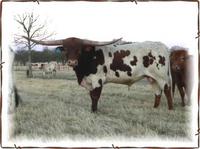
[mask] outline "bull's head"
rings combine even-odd
[[[112,44],[116,42],[117,42],[122,39],[122,38],[107,42],[101,42],[88,40],[71,37],[72,38],[68,38],[60,40],[44,41],[42,41],[31,39],[30,40],[35,43],[38,44],[50,46],[59,46],[58,49],[65,53],[67,60],[67,64],[72,67],[74,67],[78,65],[78,60],[80,56],[83,51],[88,52],[92,50],[96,46],[103,46]],[[22,36],[27,39],[29,38]]]
[[[171,52],[170,58],[171,66],[172,70],[176,72],[180,72],[185,69],[187,64],[187,59],[191,56],[189,56],[187,51],[185,50],[175,50]]]

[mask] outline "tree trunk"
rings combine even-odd
[[[28,42],[28,52],[29,50],[28,59],[28,73],[27,74],[29,78],[32,78],[33,77],[32,72],[32,67],[31,63],[32,63],[31,53],[31,49],[30,40]]]

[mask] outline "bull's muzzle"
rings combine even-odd
[[[68,60],[67,62],[68,66],[73,67],[77,66],[78,64],[78,60]]]

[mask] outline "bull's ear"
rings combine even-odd
[[[187,59],[191,59],[192,60],[193,59],[193,55],[188,55],[184,58]]]

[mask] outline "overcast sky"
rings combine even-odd
[[[115,39],[121,37],[125,40],[130,41],[144,41],[148,40],[153,41],[160,41],[164,43],[169,47],[176,45],[183,46],[192,50],[197,50],[197,39],[194,38],[197,36],[197,17],[198,11],[196,2],[139,2],[137,6],[134,2],[125,2],[121,3],[115,2],[103,2],[99,3],[93,2],[41,2],[39,4],[31,2],[29,3],[21,3],[3,2],[3,38],[5,42],[13,40],[13,34],[17,34],[17,24],[14,20],[14,15],[34,11],[35,14],[39,14],[42,21],[48,21],[48,29],[50,32],[55,31],[57,34],[51,38],[55,39],[66,38],[74,36],[76,37],[102,41]]]

